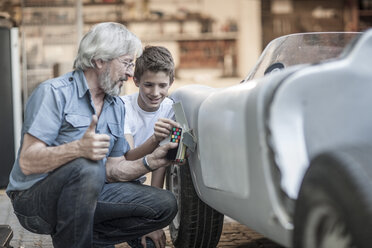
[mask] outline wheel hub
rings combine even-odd
[[[180,193],[181,189],[180,181],[181,183],[180,175],[180,171],[179,165],[175,165],[177,164],[171,166],[171,175],[169,185],[169,189],[174,195],[176,199],[178,207],[178,211],[175,217],[172,222],[174,228],[178,230],[179,228],[180,223],[180,219],[181,205],[182,207],[181,201],[181,197]]]
[[[345,223],[341,216],[332,207],[323,205],[316,208],[309,214],[308,224],[305,232],[306,236],[305,241],[305,248],[348,248],[352,247],[352,240],[351,235],[348,231]]]

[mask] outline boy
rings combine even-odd
[[[122,96],[125,106],[126,114],[125,118],[124,135],[131,148],[126,154],[127,159],[136,159],[152,152],[159,144],[159,142],[168,136],[174,126],[180,126],[174,120],[174,115],[172,107],[173,101],[167,97],[168,91],[174,80],[174,62],[171,53],[165,47],[157,46],[146,46],[142,54],[136,61],[135,70],[133,79],[136,85],[139,89],[139,92],[130,95]],[[165,169],[160,168],[152,173],[151,186],[163,188]]]

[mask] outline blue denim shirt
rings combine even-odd
[[[74,71],[57,78],[51,79],[39,85],[30,97],[27,103],[25,113],[25,118],[22,130],[21,148],[22,146],[24,134],[28,133],[33,136],[44,142],[49,146],[55,146],[81,139],[91,122],[92,115],[96,113],[94,106],[83,71]],[[108,157],[118,157],[124,155],[130,148],[123,134],[124,119],[125,113],[124,105],[120,98],[106,95],[104,100],[104,104],[97,124],[96,133],[101,133],[108,134],[111,138]],[[49,174],[35,174],[26,176],[22,172],[19,165],[19,158],[20,148],[15,162],[10,175],[7,191],[20,190],[24,190],[29,188],[37,182],[44,178]],[[106,163],[106,157],[103,162]]]

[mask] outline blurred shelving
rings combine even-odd
[[[203,13],[195,10],[202,3],[198,0],[188,0],[186,4],[194,4],[194,12],[184,8],[172,13],[157,8],[161,2],[154,0],[156,3],[150,6],[151,0],[134,1],[130,0],[21,0],[12,7],[21,10],[22,16],[20,23],[23,36],[25,55],[24,75],[27,82],[26,94],[29,95],[39,83],[51,77],[60,75],[70,69],[77,50],[77,45],[82,34],[89,30],[91,26],[97,23],[109,21],[118,22],[125,25],[138,36],[144,43],[165,42],[175,44],[176,52],[181,51],[177,60],[177,68],[183,69],[194,68],[194,62],[197,68],[213,68],[221,71],[220,75],[229,76],[235,76],[235,71],[232,67],[236,65],[236,47],[236,43],[238,35],[236,26],[227,27],[223,32],[216,32],[212,30],[214,19]],[[174,4],[181,0],[172,0],[165,4]]]
[[[348,2],[350,6],[352,14],[351,22],[351,26],[353,31],[363,31],[367,29],[372,27],[372,0],[349,0]]]

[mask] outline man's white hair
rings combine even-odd
[[[137,57],[142,54],[142,45],[140,39],[126,28],[124,25],[112,22],[104,22],[93,26],[88,33],[85,34],[80,43],[77,55],[74,62],[74,69],[79,69],[84,70],[88,68],[94,68],[95,66],[93,60],[109,61],[118,57],[125,55],[134,55]]]

